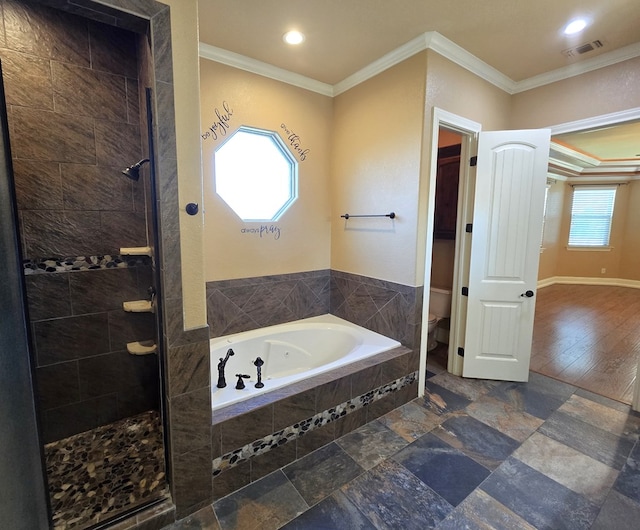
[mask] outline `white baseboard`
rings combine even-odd
[[[627,279],[613,278],[583,277],[555,276],[539,280],[536,287],[541,288],[557,284],[593,285],[612,286],[633,288],[640,289],[640,281]]]

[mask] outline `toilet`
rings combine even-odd
[[[451,290],[432,287],[430,291],[429,310],[427,352],[433,350],[437,345],[437,331],[439,322],[443,319],[450,317],[451,307]]]

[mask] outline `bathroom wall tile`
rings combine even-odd
[[[155,321],[155,316],[151,313],[138,313],[126,312],[121,309],[108,312],[108,318],[110,345],[110,351],[125,351],[127,343],[137,341],[156,340]]]
[[[211,473],[211,455],[210,444],[184,454],[172,454],[172,497],[176,507],[176,517],[181,518],[196,510],[200,507],[211,502],[213,495]]]
[[[212,426],[212,459],[218,458],[218,457],[222,456],[221,437],[221,428],[220,424],[216,424]]]
[[[77,361],[71,361],[48,366],[37,368],[36,373],[36,382],[41,410],[45,410],[59,407],[80,401],[80,396],[78,374],[78,365]]]
[[[160,220],[163,231],[173,232],[174,233],[179,231],[179,211],[177,173],[177,161],[175,158],[163,157],[162,164],[162,171],[156,183],[159,190],[160,204]]]
[[[323,426],[309,431],[308,431],[296,440],[296,457],[300,458],[332,442],[335,438],[335,432],[336,422],[331,422]]]
[[[22,212],[22,230],[25,244],[24,251],[25,255],[32,258],[89,255],[95,254],[91,250],[95,249],[95,240],[100,228],[99,212],[76,211],[70,212],[50,210],[32,210]]]
[[[351,398],[351,380],[349,376],[345,376],[320,386],[316,390],[316,412],[322,412],[348,400]]]
[[[118,420],[116,394],[112,394],[45,411],[43,415],[43,442],[48,443]]]
[[[91,357],[80,359],[79,364],[80,394],[82,399],[88,399],[112,393],[125,394],[132,392],[143,396],[147,388],[154,394],[157,387],[156,381],[157,377],[157,357],[152,355],[146,356],[133,356],[124,351],[119,351]],[[138,387],[141,392],[135,392]]]
[[[315,414],[316,390],[313,389],[274,403],[274,431],[282,429],[299,421],[309,418]]]
[[[44,366],[50,364],[101,354],[109,351],[108,322],[106,313],[95,314],[41,321],[34,324],[34,338],[37,354],[38,366]]]
[[[317,298],[313,291],[301,281],[295,283],[289,294],[285,297],[284,302],[285,306],[288,307],[298,320],[304,318],[311,316],[314,316],[313,312],[313,300]]]
[[[368,392],[372,389],[381,386],[382,368],[380,365],[375,365],[361,371],[351,376],[351,384],[352,388],[351,393],[352,397],[356,397]]]
[[[170,434],[172,441],[172,450],[174,454],[184,453],[194,448],[205,446],[211,448],[211,400],[209,386],[195,391],[173,397],[169,399],[171,425]]]
[[[126,122],[127,114],[125,77],[95,71],[91,69],[53,61],[51,65],[53,84],[55,108],[57,112],[91,117],[118,122]]]
[[[167,357],[168,369],[168,392],[169,396],[174,396],[195,390],[201,388],[210,387],[210,361],[209,350],[207,340],[193,344],[176,347],[170,347]]]
[[[178,232],[171,232],[168,237],[164,237],[161,251],[162,257],[163,282],[164,294],[166,298],[182,298],[182,280],[181,276],[182,266],[179,259],[181,246]],[[167,234],[166,230],[163,234]]]
[[[87,117],[63,115],[53,112],[23,107],[14,107],[12,113],[10,123],[13,156],[17,158],[91,164],[96,162],[96,138],[94,134],[94,124],[92,119]],[[135,143],[135,138],[131,138],[129,143]],[[32,141],[35,137],[39,141]]]
[[[14,0],[6,0],[4,7],[4,19],[7,44],[8,48],[41,57],[54,59],[84,66],[89,66],[89,37],[87,29],[87,21],[82,18],[68,15],[57,10],[34,4],[24,5]]]
[[[365,408],[367,415],[367,422],[370,422],[390,412],[396,408],[396,393],[393,392],[371,403]]]
[[[402,294],[396,294],[380,311],[380,313],[390,325],[392,332],[392,337],[407,345],[411,337],[406,337],[408,329],[407,323],[412,321],[414,317],[411,308]]]
[[[141,299],[147,297],[146,292],[140,292],[137,282],[137,276],[135,268],[121,268],[119,269],[104,269],[78,272],[70,275],[70,284],[72,304],[74,314],[80,314],[101,311],[106,311],[122,309],[122,302]]]
[[[140,124],[140,92],[137,79],[127,78],[126,81],[126,96],[127,118],[127,122],[131,124]],[[146,125],[141,129],[146,131]]]
[[[58,274],[34,274],[25,276],[25,280],[30,321],[35,321],[52,318],[70,316],[71,314],[71,306],[69,282],[69,273],[60,273]]]
[[[177,159],[176,144],[174,94],[173,85],[169,83],[161,82],[156,79],[156,90],[155,94],[156,102],[155,109],[156,115],[155,117],[158,131],[156,149],[161,159],[167,158],[172,159]],[[162,179],[162,175],[163,171],[159,171]]]
[[[247,461],[229,470],[218,475],[213,478],[213,499],[216,500],[220,499],[250,484],[250,470],[251,462]]]
[[[137,68],[135,36],[130,31],[102,24],[90,22],[89,27],[91,60],[92,68],[96,70],[133,78],[137,77]]]
[[[117,409],[119,418],[127,418],[151,410],[159,410],[160,396],[160,385],[157,362],[151,362],[142,373],[140,379],[142,382],[133,386],[122,387],[117,388]],[[148,355],[145,359],[153,360]]]
[[[133,201],[132,182],[121,174],[122,167],[117,168],[83,164],[61,164],[60,169],[62,176],[62,186],[64,194],[64,209],[69,210],[115,210],[123,212],[131,212],[133,207]]]
[[[407,366],[408,357],[408,353],[389,360],[381,364],[381,384],[385,384],[400,378],[409,373]]]
[[[396,408],[410,402],[418,397],[418,383],[416,380],[414,383],[407,385],[401,389],[396,392],[396,396],[395,403]]]
[[[121,167],[125,167],[138,161],[141,157],[142,152],[139,125],[113,122],[109,121],[97,121],[95,125],[95,143],[97,163],[102,166]]]
[[[60,166],[57,162],[38,161],[14,159],[13,164],[17,203],[20,210],[42,209],[51,210],[58,210],[63,208],[63,190]]]
[[[267,406],[228,420],[220,424],[221,434],[221,445],[223,454],[236,449],[274,432],[273,421],[273,406]]]
[[[352,412],[335,421],[335,437],[336,439],[364,425],[367,421],[367,412],[365,407]]]
[[[173,83],[173,70],[171,40],[171,33],[170,16],[169,7],[157,13],[151,20],[151,33],[153,41],[155,74],[158,81],[169,83]]]
[[[24,106],[47,110],[53,110],[53,94],[50,63],[48,59],[0,48],[0,56],[2,60],[2,66],[6,103],[10,105]]]
[[[119,249],[123,247],[136,247],[147,246],[146,223],[145,217],[143,213],[131,212],[110,212],[100,211],[101,229],[101,245],[107,254],[120,254]]]

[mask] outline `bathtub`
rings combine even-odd
[[[213,410],[277,389],[318,374],[331,370],[400,346],[399,342],[329,314],[216,338],[210,339],[212,404]],[[219,372],[217,368],[220,359],[225,357],[230,348],[235,354],[229,357],[224,371],[227,387],[217,388]],[[253,363],[258,356],[263,360],[262,373],[263,388],[256,388],[257,368]],[[251,377],[243,379],[246,388],[240,390],[235,389],[238,379],[235,374],[245,374]]]

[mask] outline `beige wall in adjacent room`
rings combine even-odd
[[[186,330],[201,327],[207,324],[203,253],[203,215],[189,216],[184,209],[185,204],[191,202],[202,204],[202,183],[199,121],[200,111],[199,102],[198,15],[197,0],[159,0],[171,8],[171,30],[177,153],[180,212],[180,235],[184,325]]]
[[[563,217],[563,209],[567,192],[567,187],[565,182],[556,180],[548,189],[542,244],[543,249],[540,255],[538,278],[540,280],[550,278],[556,275],[556,266],[558,258],[558,254],[563,245],[566,246],[566,241],[561,240],[561,232]]]
[[[558,251],[555,272],[554,276],[573,277],[620,278],[620,265],[622,257],[625,252],[624,243],[626,231],[629,199],[629,185],[622,185],[617,188],[610,238],[610,250],[606,251],[572,250],[567,249],[571,217],[571,208],[572,198],[571,187],[565,183],[566,189],[564,195],[564,201],[560,233],[560,243]],[[600,272],[604,267],[605,273]]]
[[[330,220],[329,179],[330,141],[332,118],[332,98],[205,59],[201,59],[201,109],[205,218],[204,240],[205,246],[206,281],[211,281],[328,269],[330,265]],[[303,161],[294,148],[289,149],[298,162],[298,198],[277,222],[244,223],[215,192],[213,173],[214,150],[242,125],[276,131],[285,144],[290,145],[289,136],[295,133],[302,150],[309,150]],[[279,229],[279,238],[273,233],[242,233],[243,229],[260,229],[262,225]],[[220,121],[215,111],[227,116],[228,128],[218,126],[213,133],[210,128]],[[285,132],[284,126],[292,133]]]
[[[425,91],[426,56],[421,52],[334,98],[334,113],[331,200],[332,212],[331,251],[331,269],[385,280],[406,285],[415,285],[416,237],[419,177]],[[340,219],[341,214],[385,214],[393,211],[398,215],[394,221],[388,218]]]
[[[628,186],[628,204],[626,222],[622,241],[623,251],[620,262],[620,277],[627,279],[640,281],[640,181],[631,181]]]

